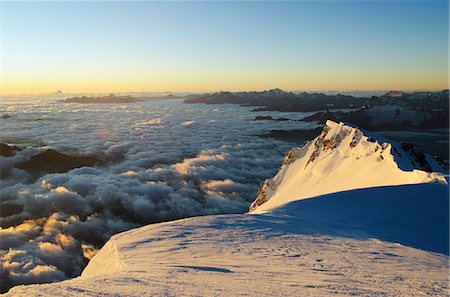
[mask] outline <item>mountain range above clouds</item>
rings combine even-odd
[[[114,235],[89,263],[80,277],[58,283],[13,287],[6,296],[29,296],[38,293],[44,296],[63,294],[74,296],[112,294],[127,296],[146,294],[162,296],[167,294],[190,296],[213,294],[219,296],[241,295],[244,291],[263,296],[304,294],[313,296],[334,294],[341,296],[364,295],[445,295],[448,290],[447,266],[448,262],[448,165],[421,152],[350,125],[328,121],[320,134],[302,147],[294,148],[288,153],[275,177],[262,182],[259,193],[247,214],[197,217],[150,225]]]
[[[449,89],[437,92],[416,92],[408,93],[400,91],[390,91],[380,96],[362,97],[355,97],[348,95],[327,95],[323,93],[300,93],[286,92],[280,89],[258,92],[222,92],[188,96],[183,102],[188,103],[221,104],[225,103],[238,104],[245,106],[255,106],[254,111],[259,112],[271,111],[290,112],[309,112],[316,111],[315,114],[305,117],[302,121],[323,123],[329,119],[351,123],[365,129],[372,131],[414,131],[436,129],[448,129],[449,117]],[[256,120],[268,119],[257,115]]]
[[[61,101],[61,102],[68,103],[81,103],[85,104],[94,103],[100,104],[115,103],[132,103],[141,101],[143,100],[129,95],[123,96],[117,96],[113,94],[108,94],[110,95],[100,96],[94,96],[88,97],[84,96],[78,97],[73,97],[62,100]]]
[[[234,92],[222,91],[213,93],[195,94],[186,96],[185,103],[194,103],[217,104],[228,103],[245,105],[250,106],[260,106],[257,111],[269,110],[286,111],[309,111],[329,109],[358,108],[367,105],[374,105],[397,104],[404,106],[419,107],[425,109],[430,108],[434,109],[443,108],[449,104],[446,101],[449,95],[449,90],[438,91],[434,92],[427,91],[413,92],[409,93],[401,91],[390,91],[382,95],[369,97],[338,94],[327,94],[319,92],[307,93],[309,92],[287,92],[277,88],[272,90],[245,92]]]
[[[339,108],[358,107],[363,106],[364,102],[352,96],[346,95],[326,95],[322,93],[310,93],[303,92],[299,93],[287,92],[277,88],[259,92],[255,91],[249,92],[234,92],[222,91],[214,93],[209,93],[186,96],[185,103],[195,103],[218,104],[226,103],[260,107],[256,110],[300,111],[310,111],[327,109],[328,105],[333,104],[335,108]]]

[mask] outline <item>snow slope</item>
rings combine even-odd
[[[322,135],[301,149],[295,149],[287,155],[281,170],[272,181],[276,184],[270,192],[264,186],[270,183],[266,181],[257,200],[264,196],[269,200],[255,206],[251,214],[208,216],[191,218],[141,227],[113,236],[87,266],[80,277],[57,283],[13,287],[6,296],[150,296],[383,296],[413,296],[424,295],[447,296],[449,288],[448,281],[448,206],[448,184],[442,174],[410,169],[417,166],[444,170],[428,156],[417,158],[417,151],[410,156],[397,144],[385,145],[370,141],[358,129],[329,121]]]
[[[428,251],[443,248],[448,239],[445,221],[448,202],[446,195],[447,186],[438,184],[422,184],[397,187],[368,189],[296,201],[265,214],[226,215],[198,217],[150,225],[113,236],[87,266],[81,277],[59,283],[13,287],[7,296],[121,296],[361,296],[414,296],[428,294],[445,297],[448,289],[448,259],[446,255]],[[431,193],[428,201],[423,197],[427,193]],[[394,216],[399,211],[405,211],[401,216]],[[383,199],[378,199],[381,190]]]
[[[446,168],[431,157],[420,152],[417,148],[401,145],[395,142],[388,143],[385,139],[380,136],[362,131],[358,128],[328,120],[323,130],[319,136],[302,147],[293,149],[287,154],[277,175],[272,179],[267,179],[261,184],[258,196],[249,209],[254,213],[261,213],[293,201],[346,190],[383,186],[424,183],[436,181],[446,184],[445,177],[440,173],[423,171],[447,172]]]

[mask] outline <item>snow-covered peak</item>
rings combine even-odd
[[[264,91],[259,94],[261,96],[265,96],[280,97],[284,96],[289,94],[289,93],[281,89],[277,88],[273,89],[272,89]]]
[[[296,200],[304,199],[326,194],[356,189],[386,186],[435,182],[447,183],[443,173],[447,172],[446,164],[440,163],[432,157],[423,153],[418,147],[410,144],[401,144],[393,141],[389,141],[378,135],[366,132],[349,124],[339,123],[328,120],[320,135],[303,146],[294,148],[286,155],[279,171],[275,177],[262,182],[257,196],[250,208],[251,213],[261,213]]]
[[[400,97],[406,94],[405,92],[399,91],[390,91],[388,92],[382,96],[391,97]]]

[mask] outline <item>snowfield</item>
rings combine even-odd
[[[445,167],[429,157],[395,143],[383,144],[384,140],[373,135],[367,135],[358,129],[342,124],[328,122],[322,134],[302,148],[296,148],[287,155],[279,172],[273,179],[264,181],[250,213],[239,215],[221,215],[197,217],[150,225],[114,235],[90,262],[80,277],[57,283],[13,287],[6,296],[281,296],[417,296],[424,295],[447,296],[449,291],[448,279],[449,219],[448,182],[442,173],[430,173],[416,168],[445,172]]]

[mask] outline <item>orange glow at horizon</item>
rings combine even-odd
[[[4,77],[0,89],[1,95],[14,94],[29,94],[50,93],[60,89],[65,93],[99,93],[148,92],[211,92],[223,90],[230,91],[254,91],[280,88],[287,91],[330,90],[342,91],[355,90],[431,90],[429,91],[448,89],[448,73],[442,71],[425,75],[416,75],[401,73],[392,73],[388,74],[374,73],[363,74],[355,73],[316,73],[303,74],[299,73],[279,74],[255,74],[251,73],[236,75],[235,76],[221,73],[215,75],[194,77],[187,75],[184,79],[182,74],[176,75],[137,77],[123,77],[118,78],[101,76],[76,79],[67,79],[63,77],[20,77]]]

